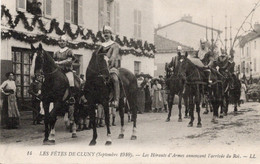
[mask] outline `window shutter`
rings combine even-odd
[[[83,0],[78,0],[78,23],[79,25],[83,25],[84,24],[83,17]]]
[[[104,16],[104,0],[99,0],[99,5],[98,3],[99,7],[99,21],[98,19],[99,25],[99,29],[102,29],[104,22],[104,18],[103,20]]]
[[[52,13],[52,0],[45,0],[45,16],[50,17],[51,17]]]
[[[137,37],[138,26],[137,28],[138,25],[137,24],[137,10],[134,10],[134,36]]]
[[[71,7],[70,3],[71,5],[71,0],[64,0],[64,6],[65,4],[64,11],[65,21],[68,22],[70,22],[71,18],[71,9],[70,5]]]
[[[117,8],[116,6],[117,12],[117,22],[116,20],[117,24],[117,32],[121,31],[120,30],[120,12],[119,3],[116,3]]]
[[[75,0],[71,0],[71,22],[74,23],[75,23]]]
[[[16,5],[18,10],[22,11],[26,11],[26,0],[16,0]]]
[[[141,11],[138,11],[138,37],[141,37],[141,17],[142,19],[141,15]]]

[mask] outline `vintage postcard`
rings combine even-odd
[[[260,20],[260,0],[99,0],[1,0],[1,41],[0,116],[0,163],[127,163],[159,163],[228,164],[260,163]]]

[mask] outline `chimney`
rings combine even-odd
[[[257,22],[255,22],[254,26],[254,30],[259,33],[260,33],[260,24]]]
[[[186,15],[186,14],[180,19],[190,22],[192,22],[192,16],[188,15],[190,14]]]

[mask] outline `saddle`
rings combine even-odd
[[[74,86],[75,84],[74,88],[77,88],[73,91],[74,93],[76,89],[80,90],[81,86],[81,81],[79,76],[77,76],[75,72],[71,72],[73,73],[74,81]],[[70,93],[71,94],[69,89],[71,88],[68,87],[65,92],[63,97],[62,101],[66,101],[69,97]],[[69,81],[66,75],[66,80],[68,84],[69,82]],[[76,103],[74,102],[67,102],[70,104]]]

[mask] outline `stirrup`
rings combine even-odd
[[[76,101],[74,97],[70,97],[66,102],[68,105],[72,105],[75,104]]]

